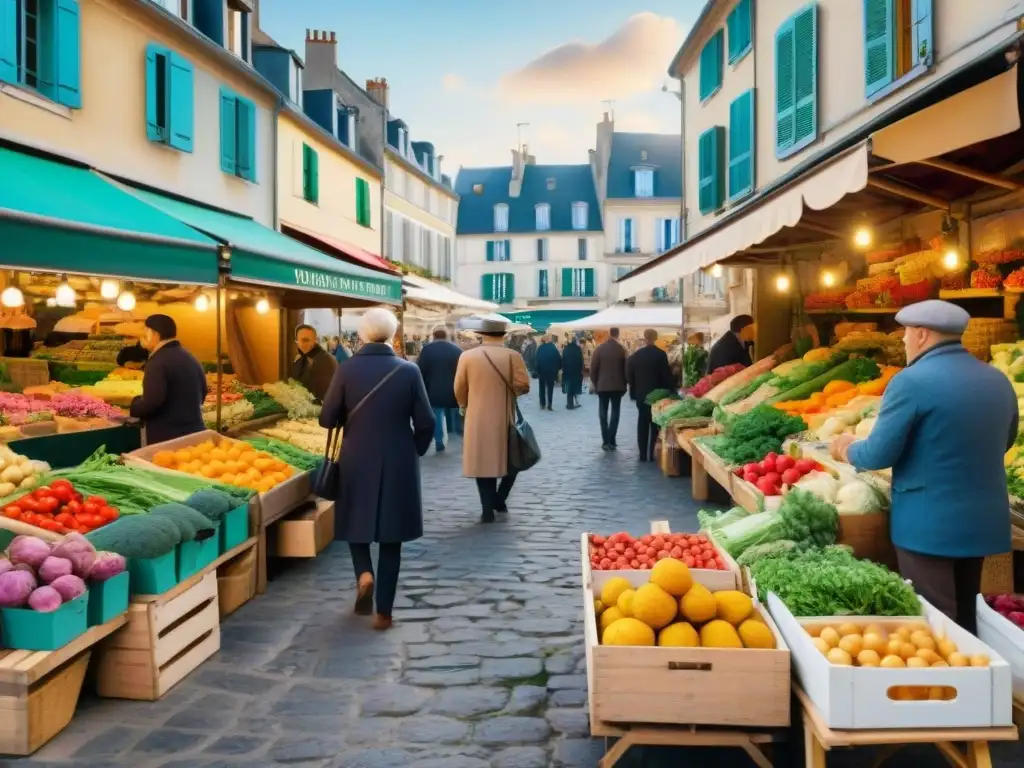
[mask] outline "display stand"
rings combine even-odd
[[[913,744],[933,744],[952,765],[962,768],[992,768],[989,741],[1017,741],[1018,735],[1017,728],[1012,726],[987,728],[878,730],[833,730],[825,722],[818,710],[799,686],[794,685],[794,691],[801,706],[803,719],[806,768],[826,768],[827,753],[835,748],[867,746],[883,747],[883,752],[874,763],[876,767],[905,746]],[[966,753],[957,747],[956,743],[966,743]]]

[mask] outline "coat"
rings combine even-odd
[[[712,373],[717,369],[728,365],[741,364],[745,366],[750,366],[752,362],[747,346],[734,332],[730,331],[713,344],[710,352],[707,372]]]
[[[317,401],[322,401],[326,395],[338,366],[338,362],[334,356],[318,345],[313,348],[308,356],[299,355],[293,362],[290,369],[290,377],[300,383],[313,394]]]
[[[535,368],[538,346],[535,340],[531,339],[525,346],[522,352],[525,364],[530,372],[536,372],[536,366]]]
[[[130,406],[130,415],[145,421],[147,444],[155,444],[206,430],[202,415],[202,406],[208,392],[206,376],[201,363],[176,340],[171,340],[151,355],[144,370],[143,394],[133,400]]]
[[[623,393],[627,392],[626,365],[627,355],[624,347],[616,339],[609,339],[601,344],[592,355],[590,366],[590,377],[595,390],[599,393]]]
[[[497,478],[506,476],[508,468],[508,440],[513,408],[513,397],[509,390],[510,383],[516,398],[530,391],[530,377],[520,353],[495,344],[486,343],[464,353],[459,360],[455,381],[455,392],[459,405],[466,409],[463,442],[463,472],[466,477],[481,478]],[[488,363],[487,356],[492,360],[498,372]]]
[[[458,404],[454,392],[454,381],[459,359],[463,352],[457,345],[445,340],[438,340],[427,344],[421,352],[416,362],[422,374],[431,406],[435,408],[457,408]]]
[[[562,358],[556,345],[551,342],[545,342],[538,347],[535,357],[535,370],[539,378],[547,378],[552,379],[556,378],[562,367]]]
[[[326,429],[344,427],[339,463],[339,485],[336,504],[335,538],[352,543],[396,543],[414,540],[423,536],[423,522],[419,459],[428,449],[433,437],[434,417],[419,370],[415,365],[399,358],[388,344],[366,344],[344,365],[337,368],[323,404],[319,422]],[[361,406],[349,423],[348,414],[389,372],[397,368],[397,372]]]
[[[346,361],[351,357],[351,353],[346,348],[343,344],[339,344],[333,353],[335,360],[340,364]]]
[[[1011,523],[1003,456],[1016,439],[1018,416],[1017,400],[1010,382],[996,369],[977,360],[957,342],[930,349],[893,378],[886,389],[875,427],[867,438],[849,446],[848,461],[861,470],[892,468],[891,537],[894,546],[913,552],[940,557],[982,557],[1011,551]]]
[[[653,345],[646,345],[635,352],[627,359],[626,368],[627,382],[631,399],[635,400],[639,405],[644,403],[647,396],[652,392],[659,389],[675,389],[675,381],[668,360],[666,352]]]
[[[577,343],[571,343],[566,345],[562,353],[563,389],[567,394],[578,395],[582,393],[582,386],[584,371],[584,364],[582,351]]]

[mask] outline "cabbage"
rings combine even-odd
[[[37,585],[36,579],[32,572],[15,568],[0,575],[0,608],[22,608]]]
[[[28,599],[28,603],[29,607],[38,612],[45,613],[56,611],[62,604],[61,596],[53,586],[42,586],[32,592]]]
[[[51,583],[56,579],[62,576],[70,575],[73,570],[72,564],[70,560],[61,557],[49,556],[43,561],[38,570],[38,574],[40,579],[47,584]]]
[[[86,592],[86,586],[84,581],[79,577],[75,575],[66,575],[56,579],[49,585],[58,592],[63,602],[68,602],[77,598]]]
[[[25,535],[19,535],[14,538],[9,547],[8,554],[11,562],[16,565],[24,563],[36,570],[51,553],[50,544],[36,537]]]
[[[829,503],[835,503],[836,494],[839,489],[839,482],[826,472],[820,471],[814,471],[801,478],[794,486],[811,493]]]
[[[860,480],[854,480],[839,488],[835,497],[835,504],[840,515],[857,515],[877,513],[883,510],[876,493],[867,483]]]

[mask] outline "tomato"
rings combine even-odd
[[[62,503],[67,503],[71,501],[73,497],[73,491],[70,487],[62,486],[56,486],[56,480],[54,485],[51,489],[52,494]]]
[[[86,501],[83,505],[83,511],[88,514],[92,515],[98,513],[102,506],[90,501]]]
[[[724,562],[720,557],[716,557],[715,560],[716,567],[720,570],[725,570],[726,568]]]
[[[626,547],[623,553],[627,559],[631,560],[637,557],[637,551],[632,547]]]
[[[18,504],[25,510],[33,512],[39,511],[39,504],[37,500],[30,495],[26,495],[19,500]]]
[[[4,509],[3,514],[6,518],[18,520],[22,517],[22,511],[20,507],[13,505],[9,505]]]
[[[612,564],[612,562],[609,558],[605,557],[606,558],[602,558],[600,566],[602,570],[606,570],[610,568]]]
[[[599,546],[603,545],[605,542],[605,537],[598,535],[591,535],[591,541],[594,545]]]
[[[58,508],[60,502],[55,498],[51,496],[48,497],[44,497],[39,500],[39,505],[40,511],[50,515],[54,514]]]
[[[68,511],[72,514],[76,516],[83,511],[82,504],[78,501],[73,499],[67,503]]]
[[[101,507],[106,505],[108,503],[104,497],[100,496],[92,495],[94,496],[89,496],[86,500],[87,503],[92,503],[96,504]]]
[[[671,557],[678,559],[683,556],[683,550],[678,546],[674,546],[670,551]]]
[[[687,566],[691,568],[695,567],[695,561],[693,557],[689,555],[685,555],[683,560]]]
[[[640,565],[639,560],[634,558],[630,562],[630,567],[634,569],[639,569]]]
[[[65,512],[61,512],[55,516],[55,520],[64,526],[68,526],[74,522],[74,518],[69,513]]]

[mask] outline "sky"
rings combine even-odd
[[[515,0],[505,3],[482,0],[393,0],[385,5],[338,0],[260,0],[260,26],[272,39],[304,56],[306,29],[319,29],[338,33],[338,66],[360,85],[370,78],[385,77],[390,85],[390,111],[409,125],[412,140],[431,141],[443,158],[441,171],[455,176],[459,167],[508,165],[519,136],[540,164],[585,163],[596,139],[596,126],[605,111],[613,110],[617,130],[679,134],[680,114],[679,99],[662,91],[663,86],[678,90],[678,83],[667,76],[668,67],[705,0]]]

